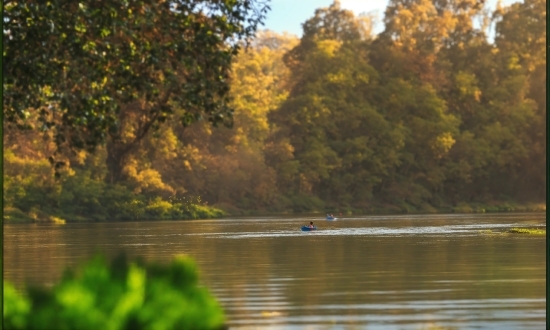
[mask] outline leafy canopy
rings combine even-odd
[[[232,59],[238,53],[243,41],[248,41],[254,34],[269,8],[263,0],[235,0],[111,1],[62,1],[26,2],[9,1],[4,4],[4,115],[8,122],[17,124],[21,128],[32,128],[52,132],[57,146],[92,150],[110,136],[116,139],[119,134],[117,114],[123,106],[140,100],[141,115],[150,119],[143,122],[145,130],[166,120],[178,109],[186,110],[179,117],[184,126],[203,117],[213,123],[231,124],[232,110],[228,105],[228,81]],[[31,116],[38,117],[38,125],[31,127],[26,120]]]

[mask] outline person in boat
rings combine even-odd
[[[311,223],[307,226],[310,228],[314,228],[313,222],[309,222]]]

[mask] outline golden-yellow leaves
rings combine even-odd
[[[519,57],[516,55],[514,55],[510,57],[508,61],[508,69],[511,70],[519,70],[521,69],[521,65],[519,63]]]
[[[450,132],[446,132],[436,137],[434,144],[433,143],[432,148],[436,153],[438,158],[440,158],[446,154],[448,153],[448,152],[455,143],[456,141]]]
[[[323,54],[329,57],[333,57],[335,54],[340,48],[342,44],[343,43],[337,40],[324,40],[318,42],[317,45],[318,50]]]
[[[44,97],[49,97],[53,96],[53,93],[51,87],[48,85],[46,85],[42,87],[41,90],[42,95],[46,96]]]
[[[469,96],[473,97],[476,101],[480,101],[481,94],[481,90],[477,87],[478,82],[476,76],[473,74],[461,71],[456,74],[455,78],[455,82],[456,86],[459,91],[461,96],[465,97]]]

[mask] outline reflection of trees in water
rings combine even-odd
[[[544,239],[480,235],[456,237],[440,235],[374,236],[333,236],[305,235],[289,237],[241,238],[217,238],[215,233],[267,231],[278,222],[273,223],[241,222],[236,221],[150,222],[53,226],[7,226],[4,265],[7,279],[21,285],[25,276],[35,283],[47,284],[57,282],[65,266],[74,266],[98,250],[113,256],[124,249],[130,257],[143,256],[146,260],[169,261],[174,254],[189,254],[197,260],[201,275],[201,281],[219,297],[232,298],[222,303],[229,308],[228,314],[237,319],[276,310],[269,310],[270,301],[286,302],[278,311],[298,316],[304,313],[320,313],[315,309],[300,309],[305,306],[368,304],[383,304],[394,301],[513,298],[542,298],[544,279]],[[381,220],[374,223],[354,222],[354,226],[386,226],[394,228],[402,227],[441,226],[461,221],[443,218],[424,220],[417,219]],[[350,308],[326,313],[356,314],[373,312]],[[272,298],[263,304],[257,301],[255,307],[266,309],[250,310],[254,297]],[[375,313],[410,313],[410,311],[394,310]],[[432,290],[417,293],[411,290]],[[505,282],[523,279],[528,281]]]

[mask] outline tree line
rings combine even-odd
[[[185,206],[215,207],[236,215],[257,212],[375,212],[496,211],[545,202],[546,104],[545,46],[546,34],[546,13],[543,0],[528,0],[492,10],[477,0],[390,0],[383,19],[386,28],[378,35],[373,32],[376,16],[358,15],[341,8],[337,0],[329,8],[319,8],[303,25],[303,37],[226,25],[215,16],[194,17],[204,25],[183,41],[165,32],[178,26],[184,34],[191,19],[180,21],[171,8],[148,23],[141,34],[132,33],[132,26],[116,29],[120,13],[109,21],[111,32],[74,32],[72,37],[52,36],[80,46],[89,62],[74,64],[75,54],[51,54],[59,63],[59,69],[38,68],[40,73],[29,82],[9,81],[3,115],[9,119],[4,126],[5,169],[4,204],[15,215],[47,213],[89,218],[93,213],[98,220],[118,218],[179,218],[185,213]],[[220,31],[238,31],[248,42],[218,38]],[[10,63],[22,62],[33,55],[13,55]],[[96,11],[86,7],[79,14],[93,16]],[[117,50],[105,57],[102,46]],[[106,66],[113,71],[95,73]],[[66,85],[78,92],[67,94]],[[136,14],[134,25],[143,18]],[[99,13],[97,21],[108,14]]]

